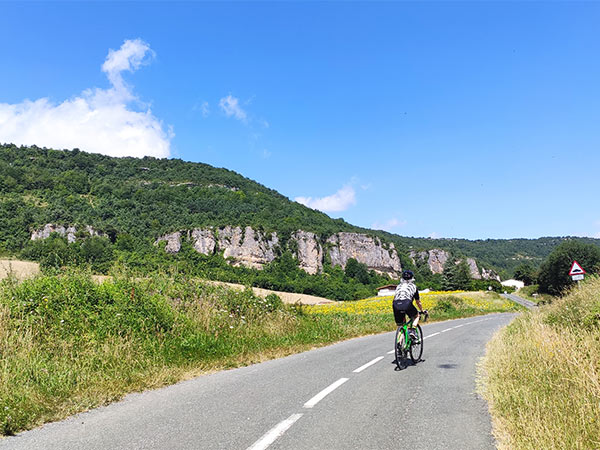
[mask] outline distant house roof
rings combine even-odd
[[[388,285],[382,286],[377,288],[377,292],[378,291],[385,289],[396,289],[397,285],[395,284],[390,284]]]
[[[501,282],[501,285],[505,286],[509,286],[517,288],[521,288],[524,287],[524,282],[518,280],[510,279],[511,280],[506,280]]]

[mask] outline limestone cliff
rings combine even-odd
[[[305,271],[310,274],[315,274],[322,271],[323,255],[323,249],[315,233],[299,230],[292,235],[291,238],[296,243],[297,251],[294,253],[299,262],[299,266]]]
[[[240,264],[248,267],[257,268],[262,268],[266,264],[274,260],[276,256],[275,249],[279,241],[276,233],[272,233],[269,239],[262,233],[256,231],[250,227],[246,227],[242,233],[241,227],[232,227],[228,226],[218,231],[218,248],[223,251],[224,258],[232,258],[235,264]]]
[[[211,227],[203,229],[198,228],[187,232],[179,231],[161,236],[155,242],[155,246],[161,242],[166,241],[165,251],[169,253],[178,253],[181,248],[183,235],[190,241],[196,251],[202,254],[209,255],[222,250],[224,258],[231,258],[234,265],[241,265],[259,269],[275,259],[278,242],[277,234],[273,233],[268,238],[262,233],[254,230],[250,227],[243,228],[227,226],[216,230]]]
[[[156,240],[155,245],[161,242],[166,241],[165,251],[172,254],[180,252],[181,247],[181,232],[174,232],[160,237]]]
[[[47,239],[51,233],[57,233],[62,236],[67,238],[68,243],[72,243],[76,241],[78,237],[78,231],[76,227],[72,225],[63,226],[63,225],[47,223],[42,229],[32,231],[31,240]],[[103,236],[103,234],[99,232],[89,225],[83,226],[84,236]]]
[[[349,258],[355,258],[358,262],[366,264],[369,269],[388,274],[395,278],[399,276],[402,270],[400,260],[393,244],[389,244],[389,248],[384,248],[379,238],[357,233],[340,232],[335,234],[327,239],[327,243],[329,247],[329,256],[333,266],[339,265],[344,269]]]
[[[408,254],[415,264],[419,261],[427,261],[428,266],[432,273],[437,274],[443,273],[445,265],[450,256],[448,252],[444,250],[438,249],[433,249],[419,252],[412,251]]]

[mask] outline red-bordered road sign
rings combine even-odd
[[[569,273],[570,276],[577,275],[582,275],[586,273],[585,271],[577,261],[573,261],[573,263]]]

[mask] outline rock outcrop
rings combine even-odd
[[[329,256],[333,266],[339,265],[344,269],[349,258],[354,258],[359,262],[365,264],[370,269],[382,273],[388,274],[396,278],[399,276],[402,270],[400,260],[393,244],[389,244],[389,248],[384,248],[379,238],[357,233],[340,232],[333,235],[326,240],[329,247]]]
[[[155,246],[161,242],[166,241],[167,243],[165,247],[165,251],[172,254],[180,252],[181,246],[181,232],[175,232],[159,237],[155,242]]]
[[[214,231],[211,227],[207,229],[194,229],[189,236],[193,242],[194,249],[198,252],[205,255],[210,255],[215,252],[216,244],[216,240]]]
[[[495,272],[493,270],[489,269],[481,268],[482,274],[482,278],[488,280],[495,280],[500,282],[501,280],[500,276]]]
[[[476,279],[482,279],[482,276],[477,265],[476,261],[472,258],[466,258],[466,262],[469,269],[471,278]]]
[[[57,233],[62,236],[67,238],[68,243],[72,243],[76,241],[78,237],[78,231],[76,227],[72,225],[65,226],[61,225],[48,223],[41,229],[32,231],[31,240],[36,240],[45,239],[49,237],[51,233]],[[105,236],[87,224],[84,228],[85,233],[90,237],[95,236]]]
[[[310,274],[315,274],[322,271],[323,255],[323,249],[315,233],[299,230],[291,235],[291,239],[296,242],[297,251],[294,253],[299,262],[300,268]]]
[[[250,227],[246,227],[242,233],[241,227],[232,227],[228,226],[218,230],[218,241],[217,243],[219,250],[223,250],[223,257],[234,259],[234,264],[240,264],[248,267],[257,268],[261,268],[266,264],[274,260],[276,255],[275,249],[279,242],[278,238],[276,233],[272,233],[268,240],[266,236]]]
[[[412,250],[409,255],[416,265],[418,260],[422,262],[427,261],[428,266],[432,273],[437,274],[443,273],[444,267],[450,256],[448,252],[444,250],[438,249],[433,249],[425,251],[417,252]]]

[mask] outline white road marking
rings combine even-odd
[[[365,369],[378,362],[384,358],[383,356],[380,356],[365,364],[358,368],[353,371],[353,373],[359,373]]]
[[[453,329],[459,328],[463,326],[463,324],[459,325],[456,326],[452,328],[455,328]]]
[[[326,396],[332,392],[344,383],[350,379],[347,378],[341,378],[317,394],[304,404],[304,408],[311,408],[313,407]]]
[[[440,334],[440,332],[435,332],[437,333],[434,333],[424,337],[424,339],[428,339],[427,338],[435,336]]]
[[[446,329],[441,331],[440,333],[442,333],[452,330],[452,328],[448,328]]]
[[[394,350],[387,352],[387,354],[394,354],[395,352],[395,350]]]
[[[246,450],[263,450],[270,446],[273,442],[281,436],[299,419],[303,416],[302,412],[297,414],[294,414],[287,419],[281,422],[269,431],[251,446]]]

